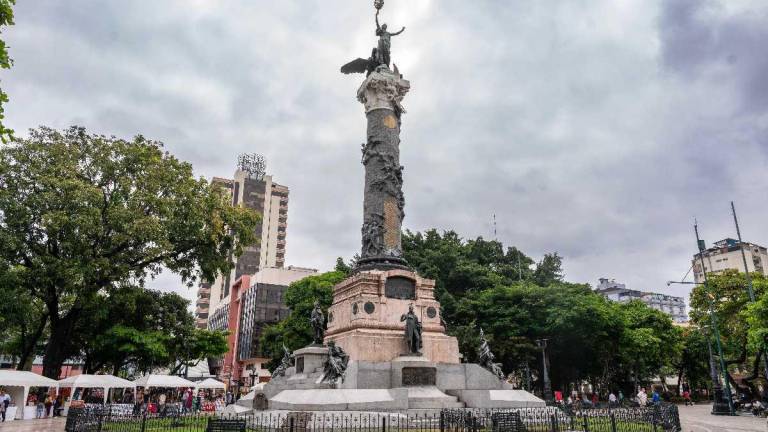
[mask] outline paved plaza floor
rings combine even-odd
[[[61,417],[50,419],[28,420],[17,420],[9,422],[0,423],[0,432],[59,432],[64,431],[65,423],[66,419]]]
[[[693,406],[679,406],[680,419],[683,432],[739,432],[750,431],[767,432],[768,428],[766,419],[749,416],[714,416],[710,414],[711,409],[711,405],[697,405]]]

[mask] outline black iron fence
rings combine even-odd
[[[422,410],[378,412],[251,412],[245,415],[207,414],[180,414],[176,411],[170,415],[151,414],[114,413],[108,407],[70,410],[66,426],[66,432],[189,432],[228,431],[257,432],[389,432],[405,431],[412,432],[556,432],[574,431],[587,432],[677,432],[681,429],[676,405],[660,405],[649,407],[581,410],[569,411],[556,407],[504,410],[453,409],[449,410]]]

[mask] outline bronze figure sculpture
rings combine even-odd
[[[288,368],[293,366],[294,357],[293,353],[289,351],[287,347],[283,343],[283,348],[284,354],[281,360],[280,365],[275,369],[272,375],[274,377],[281,376],[285,376],[286,371]]]
[[[310,322],[314,332],[313,339],[313,343],[318,345],[322,345],[324,336],[325,318],[321,308],[318,299],[314,303],[314,308],[311,313]]]
[[[504,380],[505,376],[499,364],[494,362],[495,358],[494,354],[491,351],[488,342],[485,337],[482,329],[480,329],[480,337],[481,343],[478,352],[478,363],[484,368],[488,370],[498,377],[500,380]]]
[[[375,18],[376,28],[375,34],[379,37],[377,47],[373,49],[371,55],[368,59],[358,58],[346,64],[341,67],[341,72],[345,74],[358,73],[365,73],[368,75],[380,66],[385,66],[389,69],[391,56],[391,38],[400,34],[405,30],[405,26],[399,31],[392,33],[387,30],[387,23],[380,24],[378,19],[379,13],[383,5],[383,1],[378,1],[374,3],[376,10]]]
[[[334,341],[328,341],[328,357],[325,362],[324,369],[324,373],[322,381],[325,382],[335,383],[339,378],[343,381],[349,359],[348,354],[340,347],[336,346]]]
[[[406,321],[405,332],[405,336],[409,351],[410,354],[415,354],[419,355],[422,347],[422,326],[413,309],[413,305],[409,305],[408,313],[401,316],[400,321]]]

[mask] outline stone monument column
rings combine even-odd
[[[365,167],[364,210],[361,257],[358,261],[358,270],[369,270],[373,269],[386,270],[395,268],[408,269],[407,264],[402,257],[401,234],[401,227],[404,214],[404,198],[402,190],[402,169],[399,150],[400,138],[401,116],[405,111],[400,103],[410,88],[410,83],[396,71],[392,72],[385,65],[380,65],[368,76],[357,91],[357,98],[364,105],[367,119],[367,140],[362,149],[362,163]]]

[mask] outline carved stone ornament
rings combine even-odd
[[[397,74],[385,67],[379,66],[375,71],[368,76],[357,91],[357,97],[360,102],[364,104],[366,113],[376,109],[386,109],[393,110],[398,116],[405,111],[401,104],[404,97],[410,89],[410,85],[409,81],[402,78]]]
[[[364,222],[362,229],[362,253],[363,257],[370,256],[382,255],[385,249],[383,240],[384,226],[384,220],[383,215],[377,214],[372,214],[370,219]]]

